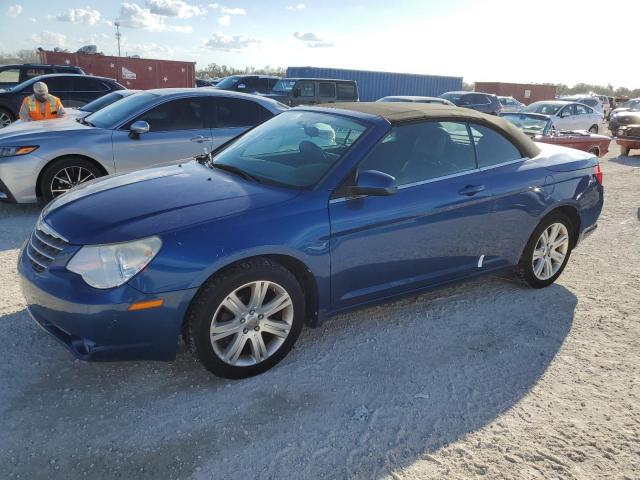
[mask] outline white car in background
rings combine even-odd
[[[525,105],[514,98],[509,96],[498,96],[498,99],[502,107],[502,113],[518,113],[524,110]]]
[[[607,117],[610,110],[609,104],[604,102],[600,97],[592,95],[573,95],[569,96],[563,96],[558,99],[568,101],[584,104],[602,113],[604,119]]]
[[[524,112],[544,114],[550,116],[555,128],[559,130],[587,130],[592,133],[598,133],[603,121],[602,113],[586,105],[574,102],[558,100],[534,102],[525,108]]]

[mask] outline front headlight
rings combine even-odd
[[[80,249],[67,264],[67,269],[82,276],[85,282],[94,288],[105,289],[120,286],[129,280],[138,273],[156,256],[162,245],[161,239],[157,237],[150,237],[130,242],[113,244],[85,246]]]
[[[25,155],[31,153],[36,150],[39,146],[0,146],[0,157],[5,157]]]

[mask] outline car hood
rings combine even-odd
[[[7,141],[35,140],[41,138],[59,134],[66,135],[71,131],[85,131],[94,130],[95,128],[80,123],[75,120],[77,117],[65,117],[57,119],[29,122],[17,121],[0,130],[0,143],[7,144]]]
[[[287,201],[298,195],[298,191],[268,186],[244,180],[234,175],[205,167],[194,161],[180,165],[148,169],[126,174],[113,175],[84,184],[61,196],[46,207],[42,214],[42,220],[71,243],[78,245],[121,242],[177,230],[201,223],[215,220]]]

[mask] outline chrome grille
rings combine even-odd
[[[69,242],[45,224],[40,219],[31,235],[26,249],[26,253],[31,264],[35,271],[39,272],[43,272],[65,247]]]

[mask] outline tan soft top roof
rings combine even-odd
[[[318,105],[324,108],[331,108],[379,116],[387,120],[393,125],[428,120],[434,120],[467,121],[482,124],[499,131],[511,140],[525,157],[532,158],[539,154],[540,150],[531,139],[513,124],[499,117],[464,108],[440,104],[407,102],[347,102]]]

